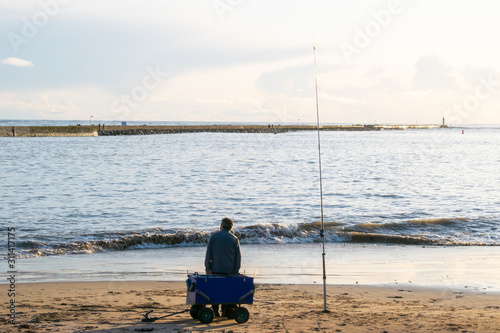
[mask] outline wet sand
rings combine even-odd
[[[0,331],[7,332],[231,332],[500,332],[500,294],[492,292],[462,291],[435,288],[381,287],[354,285],[327,285],[327,313],[323,313],[323,285],[257,284],[253,305],[246,306],[250,313],[249,321],[241,324],[223,317],[217,318],[210,324],[203,324],[191,318],[188,312],[161,319],[153,323],[141,323],[142,314],[149,310],[154,310],[153,317],[189,309],[185,304],[186,286],[184,282],[137,281],[105,282],[20,283],[16,285],[16,326],[9,323],[7,304],[5,300],[0,321]],[[0,288],[2,295],[6,295],[9,285],[1,284]]]

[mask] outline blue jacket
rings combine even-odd
[[[237,237],[227,229],[223,229],[212,234],[208,243],[205,261],[205,268],[215,273],[226,274],[238,274],[241,264],[241,254],[239,241]]]

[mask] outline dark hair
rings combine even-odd
[[[223,228],[229,230],[231,230],[234,224],[234,223],[231,219],[226,217],[227,218],[223,218],[221,222]]]

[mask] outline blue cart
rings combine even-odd
[[[243,323],[249,320],[249,311],[240,305],[245,304],[253,304],[254,287],[253,278],[243,275],[234,275],[230,276],[210,274],[201,274],[196,273],[188,275],[186,282],[187,286],[187,293],[186,304],[191,305],[190,312],[192,318],[198,319],[203,323],[211,323],[214,317],[214,311],[206,305],[221,304],[223,315],[230,319],[234,319],[239,323]]]

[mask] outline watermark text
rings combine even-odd
[[[131,110],[138,107],[140,103],[144,102],[148,97],[151,91],[156,90],[169,74],[166,72],[161,71],[158,64],[154,69],[149,66],[146,69],[147,74],[143,78],[141,84],[135,85],[130,91],[130,93],[120,95],[120,98],[113,101],[111,108],[112,112],[123,116],[127,115]]]
[[[392,21],[393,17],[401,13],[403,9],[399,0],[390,0],[385,8],[378,10],[372,10],[370,13],[371,18],[361,29],[358,25],[354,27],[354,38],[352,43],[345,42],[341,42],[339,46],[341,51],[345,58],[348,64],[350,64],[354,55],[360,54],[362,50],[368,47],[374,39],[380,35],[384,28],[388,27]]]
[[[16,236],[14,227],[8,227],[7,230],[7,242],[8,246],[7,263],[8,267],[7,274],[7,279],[9,282],[9,288],[7,294],[9,299],[8,312],[9,313],[8,318],[9,323],[16,324],[16,285],[16,273],[17,275],[16,266]]]
[[[51,18],[53,18],[60,12],[61,6],[68,4],[71,0],[39,0],[38,3],[40,9],[31,16],[31,18],[23,17],[22,20],[22,24],[19,33],[11,32],[6,35],[12,48],[18,54],[21,45],[27,44],[39,34],[40,30],[47,26]]]

